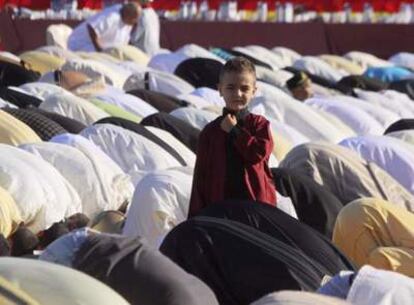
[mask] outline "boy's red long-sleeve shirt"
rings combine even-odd
[[[243,176],[242,182],[245,188],[247,199],[264,202],[274,206],[276,205],[276,193],[270,170],[268,166],[268,161],[273,149],[273,141],[270,129],[270,124],[264,117],[249,113],[244,117],[242,126],[237,125],[237,132],[232,143],[234,150],[241,158],[243,166],[242,172]],[[223,117],[221,116],[207,125],[200,134],[197,151],[197,158],[195,167],[189,211],[189,217],[193,216],[208,205],[226,199],[227,155],[227,142],[230,135],[221,129],[220,124]]]

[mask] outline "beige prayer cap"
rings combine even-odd
[[[352,304],[340,299],[326,296],[314,293],[299,291],[281,291],[279,292],[271,293],[252,303],[249,305],[317,305],[352,305]]]
[[[95,230],[104,233],[122,234],[122,228],[125,220],[125,216],[122,212],[118,211],[106,211],[99,214],[90,222],[89,227]]]

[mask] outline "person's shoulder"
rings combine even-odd
[[[99,19],[121,19],[121,15],[120,11],[122,6],[120,5],[114,5],[112,6],[107,8],[103,10],[99,13]]]
[[[206,135],[211,133],[217,130],[217,128],[220,128],[220,122],[222,118],[221,116],[220,116],[215,119],[207,124],[201,131],[200,136],[202,135]]]

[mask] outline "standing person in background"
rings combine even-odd
[[[254,96],[256,91],[256,74],[254,65],[244,57],[235,57],[227,62],[223,67],[220,73],[218,89],[226,104],[222,115],[207,125],[200,134],[197,150],[197,155],[190,202],[189,217],[196,215],[200,210],[209,205],[227,199],[245,199],[263,202],[275,206],[276,202],[276,193],[268,163],[270,155],[273,149],[273,143],[269,121],[262,116],[253,114],[248,111],[247,107]]]
[[[159,51],[160,47],[160,23],[159,18],[155,10],[151,7],[151,3],[154,0],[132,0],[135,2],[139,2],[143,9],[138,23],[131,35],[131,39],[130,44],[140,49],[144,52],[150,56],[154,55]]]
[[[120,6],[112,6],[89,18],[74,29],[68,40],[68,48],[73,51],[87,51],[91,52],[95,51],[99,52],[104,49],[128,44],[131,38],[131,33],[133,28],[137,23],[141,14],[141,7],[135,3],[130,2]]]

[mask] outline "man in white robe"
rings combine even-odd
[[[80,51],[99,52],[105,49],[129,44],[132,28],[136,25],[141,14],[141,7],[135,3],[127,3],[121,6],[112,6],[91,17],[74,29],[68,40],[68,49],[75,51]]]

